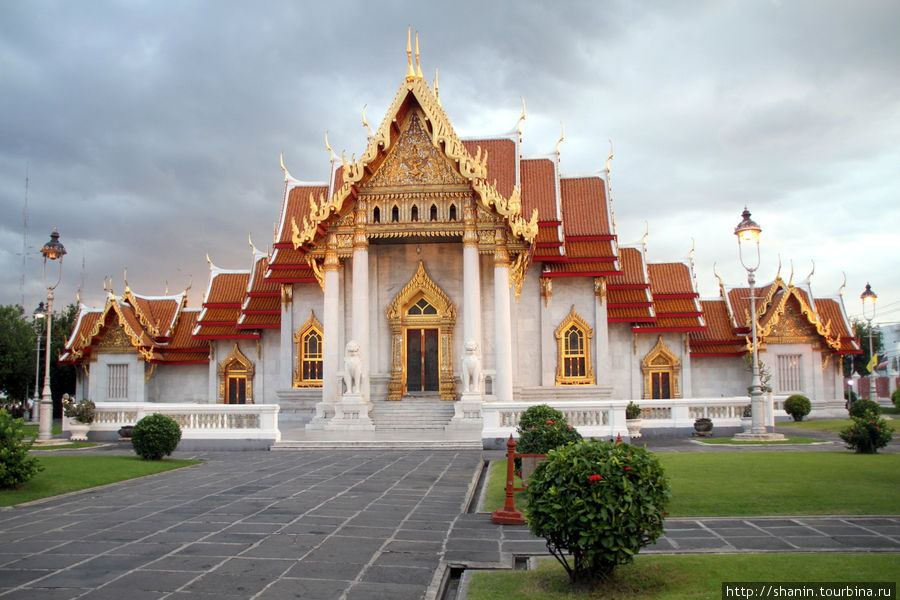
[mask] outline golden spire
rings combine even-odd
[[[522,124],[526,117],[526,103],[524,97],[520,97],[522,104],[522,112],[517,122],[516,131],[521,138],[523,131]]]
[[[372,140],[373,134],[371,128],[367,120],[366,114],[367,104],[363,106],[362,115],[362,122],[363,126],[367,129],[367,139]]]
[[[206,254],[206,259],[212,270],[213,264],[208,251]]]
[[[324,137],[325,145],[325,149],[330,152],[330,159],[333,163],[337,158],[335,153],[329,143],[328,136],[328,131],[326,130]]]
[[[291,179],[291,175],[290,174],[286,168],[283,159],[283,152],[281,152],[280,155],[280,167],[283,172],[284,172],[285,182],[287,182]]]
[[[610,138],[610,151],[605,164],[608,177],[610,171],[611,161],[614,157],[614,152],[613,143]]]
[[[406,75],[406,81],[411,82],[415,80],[415,73],[412,62],[411,34],[411,27],[412,26],[408,27],[407,40],[407,45],[408,65]]]
[[[815,266],[814,259],[811,259],[812,267],[812,268],[809,274],[806,279],[809,283],[815,271]]]
[[[124,270],[123,276],[123,280],[125,285],[125,292],[129,292],[130,291],[130,287],[127,281],[127,266]]]
[[[646,259],[647,245],[647,239],[649,235],[649,222],[645,220],[645,232],[641,239],[641,243],[643,248],[643,252]]]
[[[258,252],[254,245],[252,241],[252,234],[248,233],[248,242],[254,255]]]
[[[164,296],[167,296],[169,292],[169,287],[168,282],[169,281],[165,280],[165,287]]]
[[[423,75],[420,64],[420,57],[419,48],[418,31],[415,36],[415,47],[416,69],[416,80],[423,80]]]
[[[794,274],[794,269],[793,260],[791,259],[790,263],[791,267],[791,271],[788,283],[788,287],[792,286],[792,282]]]
[[[776,275],[776,281],[780,279],[781,277],[782,262],[781,258],[781,254],[779,252],[778,257],[778,265]]]
[[[439,68],[435,67],[435,72],[433,88],[434,94],[440,106],[439,88],[438,77],[438,69]]]
[[[561,120],[561,135],[556,145],[556,149],[557,157],[559,157],[560,151],[560,147],[565,138],[565,127],[563,122]]]
[[[847,281],[845,272],[842,272],[843,277],[843,281],[838,291],[838,295],[841,296],[846,285]]]

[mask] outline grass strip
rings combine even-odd
[[[900,514],[900,497],[896,492],[900,487],[900,454],[865,455],[848,452],[762,452],[748,453],[658,453],[672,486],[672,496],[668,509],[671,516],[729,516],[827,514]],[[504,505],[505,458],[492,463],[482,510],[490,512]],[[515,495],[515,508],[524,511],[527,507],[523,494],[519,493]]]
[[[65,450],[89,448],[100,446],[104,444],[97,442],[73,442],[66,444],[42,446],[33,445],[30,451],[46,451]]]
[[[541,560],[539,569],[530,571],[475,572],[468,588],[468,600],[505,600],[513,597],[519,600],[598,600],[627,598],[633,600],[719,600],[722,596],[722,582],[788,582],[793,581],[818,582],[897,582],[897,556],[892,554],[749,554],[735,555],[638,556],[633,564],[619,567],[611,581],[591,590],[573,590],[562,567],[552,558]]]
[[[145,461],[136,456],[65,456],[40,456],[38,460],[44,469],[20,488],[0,490],[0,506],[8,506],[66,493],[90,488],[153,474],[197,464],[202,461],[178,459],[167,459],[160,461]]]
[[[768,441],[735,440],[732,438],[705,438],[699,443],[717,445],[782,445],[820,443],[824,440],[820,439],[798,436],[787,436],[784,440]]]

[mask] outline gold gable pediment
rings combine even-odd
[[[99,339],[94,345],[95,350],[94,354],[107,353],[136,353],[136,350],[132,342],[130,337],[119,323],[111,321]]]
[[[410,187],[420,189],[431,186],[469,188],[468,181],[459,174],[442,151],[433,144],[431,138],[424,127],[418,111],[414,111],[407,119],[406,128],[372,178],[361,187],[361,191],[376,191]]]
[[[787,302],[783,311],[776,313],[773,317],[773,322],[766,328],[765,343],[814,343],[818,341],[819,335],[816,329],[800,311],[794,302]]]

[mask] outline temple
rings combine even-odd
[[[281,211],[271,250],[261,252],[251,244],[246,269],[224,269],[210,262],[209,280],[200,309],[187,307],[187,293],[159,296],[138,295],[126,284],[119,296],[108,286],[105,307],[81,309],[61,362],[79,366],[77,396],[103,402],[230,404],[278,404],[282,422],[293,421],[309,430],[358,431],[412,427],[481,431],[483,410],[494,403],[608,402],[746,396],[750,378],[750,289],[720,282],[717,298],[701,300],[694,277],[693,258],[657,263],[647,261],[647,244],[619,246],[609,184],[611,152],[601,173],[573,178],[560,173],[559,149],[551,156],[522,157],[522,116],[512,134],[461,140],[441,106],[437,85],[424,81],[416,54],[378,130],[369,129],[366,148],[358,159],[332,156],[321,183],[300,182],[285,169]],[[844,408],[841,356],[859,351],[839,295],[815,298],[809,282],[784,281],[779,271],[773,282],[757,287],[755,297],[764,387],[778,397],[800,392],[812,399],[814,412],[835,415]]]

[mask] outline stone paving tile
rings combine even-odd
[[[352,587],[347,594],[347,600],[418,600],[422,599],[423,589],[421,585],[415,585],[396,583],[363,582]]]

